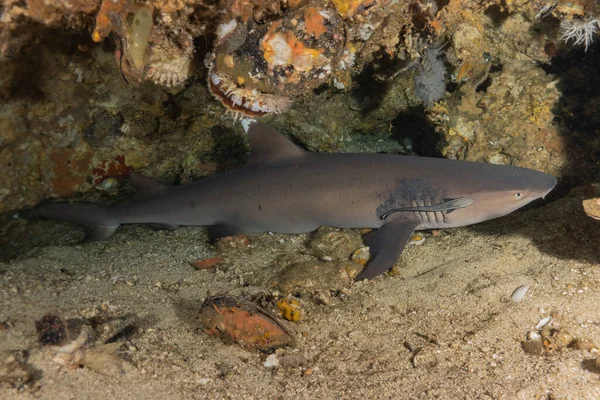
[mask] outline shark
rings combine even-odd
[[[251,150],[247,163],[243,167],[214,175],[185,185],[167,186],[134,172],[129,177],[139,193],[129,202],[113,205],[84,202],[46,202],[20,214],[26,218],[45,218],[61,220],[88,227],[87,241],[106,240],[123,224],[145,224],[155,229],[174,229],[180,226],[206,226],[211,240],[241,234],[268,232],[291,234],[308,233],[322,226],[341,228],[372,228],[362,239],[370,249],[371,258],[356,279],[371,279],[389,270],[396,262],[415,230],[454,228],[478,223],[506,215],[549,193],[557,183],[555,177],[535,170],[513,166],[403,155],[358,153],[320,153],[306,151],[269,126],[254,120],[242,120]]]

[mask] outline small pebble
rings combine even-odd
[[[570,346],[574,343],[575,339],[575,336],[569,332],[565,330],[561,330],[556,333],[555,338],[555,342],[558,349],[560,349],[565,348]]]
[[[424,243],[425,241],[425,237],[419,234],[418,234],[411,236],[411,237],[407,245],[409,246],[414,245],[420,245]]]
[[[595,352],[597,353],[599,348],[592,341],[588,339],[583,338],[581,339],[575,339],[572,344],[571,346],[573,349],[587,351],[591,352]]]
[[[315,294],[314,298],[316,303],[320,305],[329,305],[331,302],[331,296],[329,292],[326,292],[320,291]]]
[[[364,266],[369,259],[370,257],[370,250],[368,246],[364,246],[353,252],[351,257],[352,261],[356,262]]]
[[[211,258],[202,260],[198,260],[190,263],[196,270],[206,270],[211,269],[215,267],[219,264],[224,261],[224,258],[220,257],[213,257],[215,258]]]
[[[274,368],[279,366],[279,360],[276,354],[272,354],[270,355],[269,355],[264,363],[264,367],[269,368]]]
[[[552,321],[552,317],[550,316],[548,316],[539,321],[535,328],[535,329],[539,330],[543,328],[547,325]]]
[[[543,354],[544,350],[544,348],[542,342],[538,340],[534,340],[530,341],[524,341],[521,343],[522,347],[525,352],[526,353],[530,355],[535,355],[539,356]]]
[[[516,303],[521,302],[525,297],[531,286],[532,285],[524,285],[520,286],[514,290],[511,296],[511,300]]]
[[[26,362],[26,353],[23,351],[13,351],[5,350],[0,352],[0,384],[6,384],[13,387],[18,387],[30,381],[34,376],[33,370]]]
[[[42,345],[59,345],[65,342],[68,336],[66,321],[60,316],[55,314],[46,314],[41,319],[36,321],[35,323],[38,335],[39,341]]]
[[[285,355],[287,356],[282,356],[279,360],[280,365],[286,367],[297,367],[306,366],[307,362],[307,361],[304,357],[296,355]]]

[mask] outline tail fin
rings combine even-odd
[[[84,226],[89,230],[85,240],[87,242],[105,240],[111,236],[119,226],[119,222],[113,220],[108,206],[101,205],[93,203],[81,202],[72,203],[66,202],[51,202],[42,204],[35,208],[19,212],[19,217],[30,219],[53,219],[60,220]]]

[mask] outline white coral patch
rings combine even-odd
[[[323,10],[319,11],[319,13],[323,18],[328,20],[331,19],[331,14],[326,10]]]
[[[341,58],[338,64],[338,68],[342,70],[345,70],[351,68],[355,63],[355,52],[348,49],[345,49],[343,53]]]
[[[228,22],[219,24],[218,28],[217,29],[217,34],[218,40],[220,40],[232,32],[234,31],[237,26],[237,22],[234,18]]]
[[[283,34],[277,33],[272,38],[267,41],[267,45],[271,47],[274,51],[272,63],[270,63],[274,66],[286,66],[292,64],[293,56],[292,49],[287,42]]]
[[[574,40],[574,45],[578,45],[585,44],[585,52],[593,41],[593,38],[600,28],[600,19],[592,19],[585,21],[574,19],[572,20],[564,20],[561,24],[563,31],[561,38],[566,44],[570,40]]]

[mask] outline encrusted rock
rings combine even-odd
[[[18,351],[2,351],[0,354],[0,382],[14,387],[18,387],[23,385],[30,381],[33,377],[33,373],[31,368],[26,362],[26,356],[24,352]]]
[[[308,245],[321,260],[348,260],[354,252],[364,246],[363,241],[359,233],[353,230],[339,230],[327,227],[322,227],[314,233]]]
[[[523,349],[527,354],[532,355],[541,356],[544,352],[544,347],[541,341],[539,340],[526,340],[528,341],[523,341],[521,344]]]
[[[351,285],[354,279],[363,268],[361,264],[351,261],[326,262],[324,261],[314,260],[291,264],[281,273],[277,276],[273,285],[279,289],[283,294],[315,294],[319,292],[327,292],[340,290]]]

